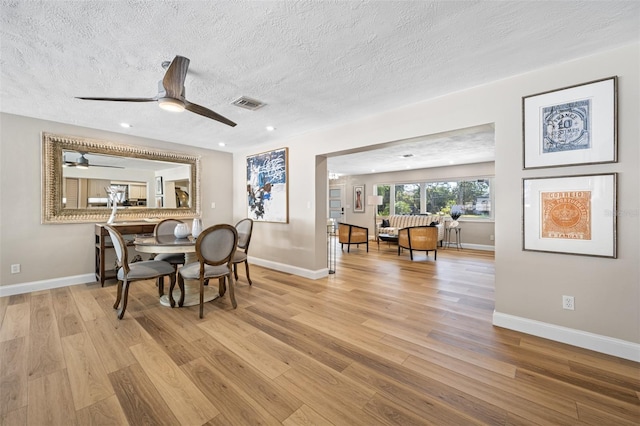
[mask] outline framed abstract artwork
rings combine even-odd
[[[617,76],[529,96],[522,97],[523,123],[523,161],[524,169],[547,167],[617,162]]]
[[[255,221],[288,223],[288,148],[282,148],[247,157],[246,161],[247,197],[248,202],[247,211],[247,216]]]
[[[364,185],[354,185],[353,190],[353,211],[356,213],[364,213],[365,209],[364,204],[364,200],[365,194],[364,189]]]
[[[579,175],[573,176],[523,179],[523,250],[616,258],[616,172],[607,174]]]

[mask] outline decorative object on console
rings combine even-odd
[[[174,236],[179,239],[183,239],[188,237],[190,233],[189,226],[185,223],[180,223],[175,226],[174,231]]]
[[[122,201],[126,190],[126,186],[112,186],[104,188],[109,197],[109,199],[112,205],[112,210],[111,214],[106,223],[108,224],[112,224],[114,223],[117,211],[117,205],[118,201]]]
[[[191,231],[191,235],[195,238],[199,237],[198,236],[202,231],[202,222],[200,218],[194,218],[193,221]]]
[[[617,161],[617,102],[616,98],[617,88],[617,77],[612,77],[528,96],[522,98],[523,118],[523,153],[524,169],[583,164],[608,163]]]

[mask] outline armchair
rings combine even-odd
[[[368,253],[368,228],[350,224],[338,223],[338,232],[339,242],[341,245],[341,249],[343,249],[345,243],[348,245],[348,252],[349,252],[351,244],[355,244],[359,246],[359,244],[366,244],[367,251]]]
[[[428,252],[432,250],[434,251],[434,260],[437,259],[438,233],[438,228],[435,226],[417,226],[413,227],[408,227],[400,229],[398,233],[398,255],[400,255],[402,247],[410,250],[410,257],[413,261],[413,251],[426,251],[428,257]]]

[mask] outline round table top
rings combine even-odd
[[[136,251],[146,253],[188,253],[195,252],[196,239],[190,235],[186,238],[179,239],[172,235],[161,235],[155,236],[146,234],[144,235],[136,235],[133,243],[135,244]]]

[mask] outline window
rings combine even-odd
[[[475,180],[452,181],[430,182],[426,184],[426,193],[427,211],[435,213],[442,212],[446,214],[459,213],[464,217],[469,218],[490,218],[492,215],[491,206],[490,179],[477,179]]]
[[[377,214],[383,216],[389,216],[391,213],[391,185],[377,185],[377,195],[383,196],[383,204],[378,206],[377,207]]]
[[[420,208],[420,184],[400,184],[394,185],[395,193],[395,214],[404,215],[416,215],[421,213]]]
[[[436,181],[417,183],[393,184],[377,184],[377,194],[383,196],[383,204],[378,207],[378,215],[386,216],[395,214],[402,215],[431,213],[436,214],[441,212],[445,214],[460,213],[463,219],[482,218],[488,219],[493,217],[492,208],[491,178],[478,178],[480,179]]]

